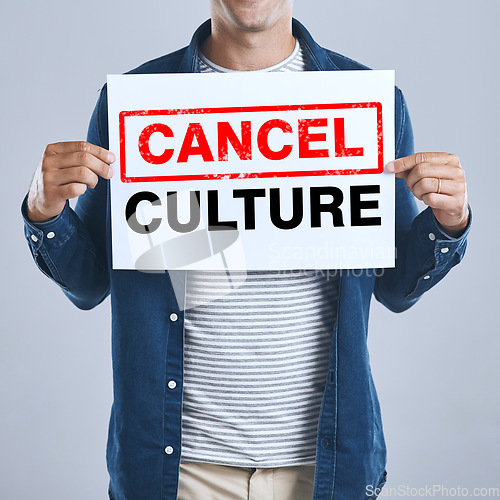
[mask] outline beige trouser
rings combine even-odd
[[[263,469],[233,467],[201,463],[185,463],[180,465],[179,487],[177,500],[311,500],[313,495],[314,481],[314,466],[300,466]]]

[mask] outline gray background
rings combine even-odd
[[[498,324],[498,227],[494,217],[498,204],[498,49],[497,23],[500,12],[497,0],[334,0],[296,0],[295,13],[321,44],[377,69],[396,69],[398,84],[406,94],[414,126],[417,150],[441,150],[458,153],[466,170],[475,221],[465,261],[411,310],[396,316],[375,303],[372,309],[370,342],[373,370],[381,401],[389,455],[389,486],[421,487],[427,485],[474,487],[500,486],[500,406],[498,394],[500,338]],[[7,500],[38,498],[85,500],[106,498],[105,446],[111,395],[109,300],[91,312],[79,311],[35,268],[25,242],[18,208],[46,143],[84,138],[89,118],[107,73],[119,73],[187,44],[195,28],[208,17],[208,0],[145,2],[88,0],[84,2],[20,0],[2,4],[1,29],[1,124],[3,260],[0,364],[0,498]]]

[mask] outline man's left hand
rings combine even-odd
[[[416,197],[432,208],[434,215],[446,234],[450,236],[455,236],[461,233],[467,225],[468,219],[468,206],[465,174],[457,155],[445,153],[425,152],[398,159],[386,165],[386,171],[395,173],[396,177],[405,178],[409,189]]]

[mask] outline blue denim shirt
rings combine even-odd
[[[106,460],[110,476],[109,496],[116,500],[172,500],[176,498],[181,447],[184,312],[177,306],[170,273],[149,273],[112,269],[110,263],[109,181],[100,178],[98,185],[81,196],[74,212],[67,203],[62,213],[48,222],[33,224],[26,218],[26,199],[21,207],[25,220],[25,234],[34,259],[40,269],[60,286],[71,301],[80,309],[91,309],[111,295],[112,319],[112,348],[114,401],[111,412]],[[419,214],[413,196],[408,190],[404,180],[396,179],[396,234],[397,266],[383,271],[370,269],[344,271],[341,278],[338,317],[332,336],[328,372],[318,428],[314,500],[367,500],[367,485],[372,489],[385,482],[386,453],[379,405],[370,370],[367,346],[367,330],[370,300],[373,295],[392,311],[400,312],[412,306],[424,292],[440,281],[464,256],[469,225],[461,238],[451,238],[442,232],[429,208]],[[130,73],[199,72],[197,44],[211,32],[208,20],[196,32],[188,47],[144,64]],[[293,33],[301,41],[309,71],[363,70],[368,68],[343,56],[319,47],[301,24],[293,20]],[[413,134],[403,94],[395,89],[396,157],[402,157],[413,153]],[[106,87],[103,87],[87,133],[89,142],[108,148],[107,109]]]

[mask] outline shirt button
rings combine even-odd
[[[31,238],[33,242],[37,242],[38,240],[37,235],[36,237],[33,233],[31,236]]]
[[[436,238],[435,234],[431,232],[428,236],[431,241],[434,241]]]
[[[173,451],[173,447],[169,446],[168,445],[165,449],[165,453],[168,455],[171,455],[172,454],[174,450]]]
[[[174,380],[170,380],[167,385],[168,385],[168,388],[173,390],[174,389],[175,389],[177,384],[176,383]]]
[[[175,313],[171,313],[170,316],[170,320],[174,322],[178,320],[178,315]]]
[[[431,276],[427,275],[426,276],[425,275],[423,279],[426,280],[430,279],[430,277]]]
[[[447,247],[441,248],[441,253],[445,254],[449,252],[449,248]]]
[[[46,237],[50,239],[54,238],[55,237],[55,233],[51,231],[52,232],[47,233]]]

